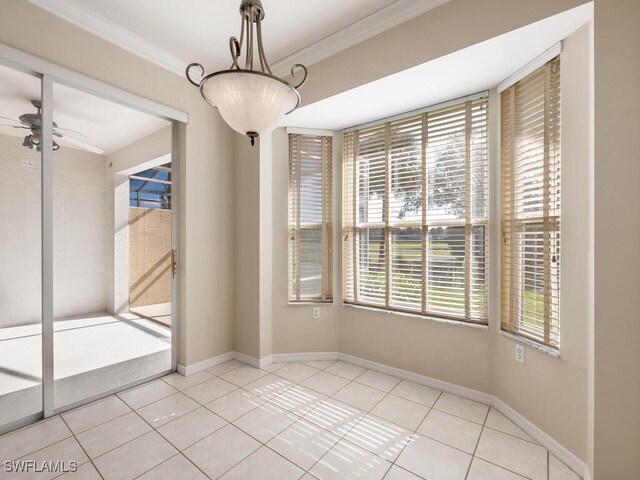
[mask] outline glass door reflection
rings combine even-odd
[[[171,369],[171,224],[171,126],[169,122],[67,86],[53,84],[53,118],[57,127],[54,134],[58,147],[53,158],[54,394],[55,410],[68,407]],[[131,205],[132,191],[139,200],[135,206]]]
[[[41,196],[41,79],[0,65],[0,192],[0,431],[4,431],[42,412],[42,332]]]

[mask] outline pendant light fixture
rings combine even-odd
[[[272,74],[264,53],[261,24],[265,16],[265,12],[260,0],[242,0],[240,5],[241,23],[240,40],[232,36],[229,43],[232,60],[232,64],[229,69],[206,75],[202,64],[192,63],[186,69],[186,78],[199,89],[204,99],[210,104],[218,109],[221,115],[231,128],[249,137],[253,146],[258,135],[270,133],[278,124],[285,115],[292,112],[299,106],[300,96],[297,89],[305,83],[308,71],[304,65],[296,64],[291,68],[292,78],[298,69],[302,70],[303,77],[299,84],[295,86]],[[260,70],[254,68],[254,41],[257,46],[257,60],[260,64]],[[244,68],[240,66],[244,46]],[[200,79],[193,77],[194,70],[200,75]]]

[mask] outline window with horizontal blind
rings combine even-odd
[[[488,210],[487,97],[476,98],[460,103],[344,133],[343,194],[343,294],[345,303],[478,323],[487,323],[487,216]]]
[[[289,302],[332,302],[332,173],[332,137],[311,135],[289,134],[289,267]]]
[[[551,347],[558,348],[560,343],[560,110],[560,57],[556,57],[501,93],[501,201],[502,329],[522,336]]]

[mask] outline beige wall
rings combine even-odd
[[[593,138],[591,122],[592,111],[591,92],[593,85],[590,72],[593,55],[591,48],[591,25],[585,25],[564,41],[561,57],[562,185],[561,234],[562,240],[561,291],[561,358],[555,358],[534,349],[526,348],[526,365],[515,362],[514,341],[499,334],[498,310],[493,310],[492,335],[492,390],[496,395],[543,429],[583,459],[587,460],[587,401],[589,324],[593,322],[592,258],[593,254]],[[496,115],[499,104],[495,103],[493,129],[497,134],[500,120]],[[493,148],[491,157],[494,167],[499,164],[499,149]],[[498,184],[499,171],[496,167],[493,172],[494,185]],[[499,218],[499,205],[495,202],[495,218]],[[556,405],[571,405],[571,408],[557,408]],[[494,283],[493,292],[497,292],[498,284]],[[494,294],[494,306],[498,299]]]
[[[280,353],[325,351],[337,351],[339,346],[339,323],[341,308],[340,304],[341,294],[341,232],[335,228],[334,249],[334,303],[320,305],[320,319],[313,319],[311,305],[289,305],[288,300],[288,150],[288,136],[285,128],[279,128],[272,134],[272,180],[273,184],[272,237],[272,292],[273,352]],[[340,216],[341,171],[340,167],[342,154],[341,135],[337,134],[334,138],[334,220],[339,226]]]
[[[106,311],[108,299],[108,248],[109,244],[107,174],[103,156],[63,146],[53,156],[53,195],[54,317],[58,319]],[[0,264],[0,328],[37,323],[41,323],[41,190],[40,153],[22,147],[23,137],[0,134],[0,244],[2,249]]]
[[[515,362],[515,342],[499,334],[499,316],[494,299],[489,328],[460,326],[414,317],[340,305],[341,292],[334,291],[335,304],[323,307],[320,321],[311,319],[311,307],[287,305],[287,207],[287,154],[286,135],[282,128],[273,133],[273,349],[274,353],[339,350],[343,352],[497,395],[585,461],[588,457],[588,336],[590,318],[591,272],[588,261],[593,244],[590,226],[592,193],[589,188],[591,175],[590,94],[589,72],[591,59],[589,27],[585,27],[566,41],[562,71],[562,85],[569,85],[570,93],[563,92],[563,200],[569,198],[563,205],[563,245],[572,245],[572,252],[563,251],[563,333],[562,355],[558,358],[527,348],[527,363],[523,366]],[[453,0],[443,6],[311,67],[310,79],[301,92],[305,103],[310,103],[487,39],[584,3],[580,1],[541,1],[533,2]],[[499,104],[493,91],[491,108],[492,136],[491,164],[496,166]],[[494,231],[492,258],[495,272],[499,268]],[[334,254],[340,257],[342,242],[338,235]],[[493,191],[493,217],[498,218],[495,201],[497,192]],[[341,156],[339,152],[334,159],[339,175]],[[499,170],[493,169],[494,178],[499,178]],[[571,405],[570,411],[557,405]],[[492,290],[498,285],[496,275]],[[340,265],[334,270],[340,275]]]
[[[259,282],[260,350],[259,359],[272,354],[273,327],[272,322],[272,278],[273,256],[272,230],[273,208],[272,164],[274,159],[272,149],[272,135],[262,136],[259,142],[259,160],[258,164],[260,181],[259,190]],[[248,143],[248,139],[243,140]]]
[[[107,306],[108,292],[107,273],[109,244],[107,174],[103,156],[76,149],[62,147],[53,155],[53,252],[54,314],[55,318],[73,317],[90,313],[104,312]],[[40,255],[39,251],[34,253],[39,262]]]
[[[237,215],[234,224],[235,263],[235,280],[234,284],[235,300],[235,350],[241,353],[259,358],[260,354],[260,252],[259,248],[260,240],[260,170],[259,143],[252,148],[246,136],[235,134],[235,143],[236,157],[234,161],[235,177],[235,191],[234,206]]]
[[[595,299],[594,440],[595,444],[594,469],[596,480],[628,480],[640,478],[640,273],[640,215],[637,211],[640,201],[640,152],[637,141],[640,130],[640,3],[636,0],[595,0]]]
[[[179,363],[191,364],[233,349],[233,217],[233,136],[215,110],[204,102],[196,89],[183,78],[120,49],[62,20],[23,0],[3,0],[0,18],[0,42],[85,74],[128,91],[185,111],[190,114],[190,123],[181,129],[180,148],[183,153],[180,165],[179,217],[181,236],[181,253],[179,263],[181,301],[180,306],[181,330]],[[228,252],[222,256],[215,252]]]
[[[161,304],[171,302],[172,275],[172,214],[171,210],[129,207],[129,264],[129,286],[130,306],[134,307]]]

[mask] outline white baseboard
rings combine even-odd
[[[493,399],[492,395],[469,388],[439,380],[409,371],[401,369],[343,353],[338,353],[339,360],[351,363],[366,368],[390,375],[453,394],[479,402],[491,405]]]
[[[185,376],[201,371],[234,358],[234,353],[235,352],[231,351],[202,361],[197,363],[185,366],[179,363],[177,365],[177,371],[181,374]]]
[[[263,367],[271,363],[270,356],[259,360],[255,357],[250,356],[236,351],[230,351],[225,353],[191,365],[185,366],[181,364],[177,363],[177,372],[185,376],[198,372],[230,360],[235,359],[254,367],[259,368]]]
[[[496,396],[492,396],[493,398],[492,406],[503,414],[540,444],[548,450],[566,465],[581,476],[585,480],[591,480],[591,473],[587,464],[574,454],[567,449],[552,437],[532,422]]]
[[[304,352],[302,353],[292,353],[274,354],[269,356],[271,361],[268,363],[291,362],[318,361],[338,360],[338,352]]]
[[[266,365],[261,365],[261,360],[255,357],[235,351],[233,354],[233,358],[256,368],[260,368]]]
[[[177,371],[183,375],[189,375],[206,369],[229,360],[234,359],[258,368],[264,368],[272,363],[285,362],[324,360],[338,360],[338,352],[311,352],[284,354],[275,354],[264,357],[260,359],[237,351],[230,351],[225,353],[191,365],[185,366],[181,364],[177,364]]]

